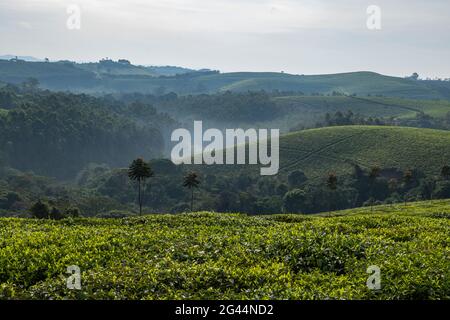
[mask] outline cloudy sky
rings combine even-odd
[[[283,71],[296,74],[316,74],[368,70],[386,74],[402,76],[417,72],[423,77],[450,77],[450,0],[221,0],[0,0],[0,54],[29,55],[52,60],[67,59],[79,61],[95,61],[105,57],[116,59],[127,58],[136,64],[151,65],[176,65],[194,68],[209,68],[224,71]],[[81,30],[69,30],[66,25],[69,15],[66,8],[73,3],[81,8]],[[381,8],[381,30],[369,30],[366,23],[368,18],[367,7],[375,4]]]

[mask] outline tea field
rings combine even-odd
[[[119,219],[69,219],[54,221],[12,218],[0,218],[0,299],[450,299],[450,200],[366,208],[311,216],[295,215],[249,216],[237,214],[201,213],[173,215],[156,215]],[[67,266],[78,265],[81,271],[81,290],[68,289],[66,284]],[[381,273],[381,290],[370,290],[365,283],[370,275],[366,273],[368,266],[379,266]]]

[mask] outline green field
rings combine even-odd
[[[120,219],[85,219],[50,221],[10,218],[0,218],[0,299],[264,299],[450,299],[450,200],[403,205],[358,209],[317,216],[283,215],[253,217],[236,214],[201,213],[172,215],[157,215]],[[82,290],[66,289],[66,267],[77,264],[81,268]],[[367,288],[367,268],[374,265],[381,269],[381,291],[372,291]]]

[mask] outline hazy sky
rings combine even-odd
[[[0,54],[30,55],[51,60],[67,59],[79,61],[95,61],[104,57],[130,59],[134,64],[155,65],[176,65],[194,68],[209,68],[224,71],[282,71],[298,74],[314,74],[366,70],[392,75],[402,76],[417,72],[424,77],[450,77],[450,0],[221,0],[0,0]],[[71,3],[81,7],[81,30],[70,30],[65,26],[68,18],[67,8]],[[366,11],[369,5],[378,5],[381,9],[381,30],[369,30],[366,25],[368,15]]]

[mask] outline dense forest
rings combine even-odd
[[[74,178],[79,171],[90,163],[103,163],[113,166],[124,166],[134,157],[140,156],[153,158],[161,156],[164,149],[163,133],[176,125],[176,121],[164,114],[157,113],[155,109],[150,106],[139,103],[125,104],[113,100],[88,96],[38,90],[27,83],[20,87],[9,85],[0,89],[0,145],[4,164],[22,171],[31,171],[37,174],[65,179]]]
[[[194,210],[211,210],[221,212],[242,212],[251,214],[290,213],[314,213],[368,205],[450,197],[450,183],[444,161],[427,173],[415,167],[370,166],[360,167],[355,164],[352,172],[331,172],[314,177],[298,168],[286,170],[276,177],[261,177],[252,171],[238,171],[174,165],[167,157],[170,144],[170,131],[183,125],[192,126],[191,120],[200,119],[225,127],[271,126],[305,113],[305,105],[319,115],[307,123],[290,129],[295,131],[316,127],[325,127],[363,125],[384,126],[406,126],[424,128],[449,129],[450,109],[444,102],[423,102],[423,111],[416,106],[399,108],[403,113],[396,117],[379,112],[380,116],[372,116],[373,106],[382,103],[384,108],[410,102],[399,100],[392,102],[381,97],[361,102],[353,97],[346,97],[335,92],[329,95],[317,95],[311,98],[300,92],[261,91],[233,92],[194,95],[126,93],[119,94],[91,95],[43,90],[36,79],[29,79],[19,85],[4,84],[0,87],[0,210],[5,215],[30,215],[30,208],[38,203],[45,206],[58,217],[75,212],[88,216],[122,216],[137,213],[137,184],[128,178],[127,169],[132,159],[145,158],[154,174],[142,187],[142,202],[145,212],[181,212],[190,210],[192,191],[194,192]],[[183,178],[192,171],[198,172],[199,185],[190,191],[183,187]],[[291,144],[285,152],[298,147]],[[289,126],[284,124],[285,132]],[[339,110],[333,113],[326,111]]]

